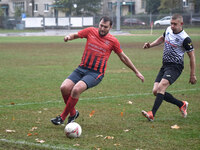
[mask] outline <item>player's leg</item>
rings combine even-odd
[[[63,83],[62,83],[60,88],[61,92],[62,95],[65,103],[67,106],[67,102],[68,102],[70,97],[71,91],[75,84],[82,78],[83,72],[78,68],[74,70]],[[55,118],[51,119],[51,122],[56,125],[59,125],[64,123],[64,121],[60,115]],[[72,114],[76,113],[76,112],[75,108],[73,108],[70,110],[70,114]]]
[[[187,117],[187,112],[188,102],[186,101],[181,101],[176,98],[171,94],[167,92],[165,92],[164,96],[164,100],[179,107],[179,108],[181,112],[183,117]],[[170,68],[166,70],[166,73],[167,75],[163,77],[166,79],[170,82],[170,85],[174,83],[178,78],[181,74],[182,73],[182,69],[183,69],[181,65],[174,65],[170,66]]]
[[[72,88],[71,93],[71,95],[69,97],[66,105],[64,110],[62,114],[60,115],[63,121],[65,120],[69,113],[69,112],[73,110],[75,106],[78,101],[80,94],[86,90],[87,88],[87,86],[85,82],[81,81],[80,81]],[[75,115],[78,115],[74,117],[76,117],[77,118],[78,116],[79,115],[78,111],[74,111],[76,112],[72,112],[75,114],[70,114],[71,117]]]
[[[62,83],[60,88],[61,92],[62,95],[64,100],[65,104],[67,104],[67,102],[71,93],[71,91],[75,84],[72,80],[67,78],[66,81],[65,79],[63,83]],[[70,112],[70,115],[73,116],[77,113],[76,112],[75,108],[72,108]]]
[[[181,101],[177,99],[171,94],[167,92],[165,92],[164,99],[165,101],[173,104],[178,106],[180,109],[182,107],[184,103]]]
[[[153,89],[152,91],[155,97],[157,95],[157,93],[159,82],[155,82],[153,88]]]
[[[88,71],[88,70],[85,72],[85,76],[72,88],[70,97],[69,98],[69,99],[64,112],[65,113],[61,114],[62,118],[65,119],[68,114],[67,110],[69,109],[70,111],[74,106],[75,108],[76,103],[77,103],[80,96],[84,91],[97,85],[100,83],[103,77],[103,75],[99,73],[92,71]],[[73,121],[79,116],[79,112],[77,111],[75,112],[73,113],[75,114],[70,114],[69,118],[68,119],[68,123],[72,122]]]
[[[187,112],[188,104],[190,104],[186,101],[181,101],[177,99],[171,94],[167,92],[165,92],[164,100],[168,102],[178,106],[180,111],[181,111],[182,116],[185,118],[187,117]]]
[[[64,100],[65,104],[67,104],[67,101],[70,95],[71,91],[75,84],[72,80],[68,79],[65,79],[61,85],[60,89],[61,91],[62,96]]]
[[[145,112],[147,111],[142,110],[142,114],[150,121],[153,121],[154,119],[154,117],[152,111]],[[155,82],[153,88],[153,89],[152,91],[155,97],[157,95],[157,93],[159,82]]]
[[[164,95],[165,94],[163,94],[169,85],[168,86],[168,82],[167,80],[163,80],[163,77],[165,73],[165,68],[167,67],[163,66],[162,67],[159,72],[155,80],[154,86],[153,89],[153,93],[156,97],[152,110],[147,112],[143,110],[142,109],[142,113],[149,121],[153,121],[154,119],[154,117],[158,109],[162,103]]]
[[[166,71],[166,74],[168,74],[168,77],[167,75],[163,77],[166,79],[170,82],[170,85],[174,83],[178,78],[181,74],[182,70],[180,66],[179,68],[178,65],[174,66],[175,65],[171,66],[171,68]],[[176,105],[180,108],[182,105],[183,107],[183,102],[173,97],[170,93],[166,92],[165,91],[164,100],[168,102]]]
[[[164,94],[162,94],[166,92],[165,91],[170,84],[169,84],[168,80],[164,79],[163,79],[159,82],[155,82],[154,85],[153,89],[153,93],[156,97],[154,103],[154,104],[151,111],[145,112],[147,111],[142,110],[142,114],[150,121],[153,121],[156,113],[162,103],[164,98]]]
[[[158,85],[157,93],[156,97],[152,110],[152,111],[154,118],[157,111],[162,103],[164,99],[164,95],[166,90],[170,85],[169,81],[163,78]]]

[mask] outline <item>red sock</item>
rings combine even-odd
[[[64,110],[62,114],[60,115],[63,121],[64,121],[69,113],[70,112],[75,110],[75,108],[74,108],[76,104],[78,101],[78,99],[74,98],[73,99],[70,95],[67,101],[67,103]]]
[[[70,116],[74,116],[76,113],[75,107],[73,107],[70,112]]]
[[[74,116],[76,113],[76,111],[74,107],[70,112],[70,116]],[[70,95],[65,96],[67,95],[64,96],[63,94],[63,98],[66,105]]]
[[[64,103],[67,104],[67,103],[69,96],[70,95],[62,95],[64,100]]]

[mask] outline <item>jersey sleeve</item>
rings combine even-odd
[[[113,49],[115,53],[119,54],[124,50],[122,50],[119,42],[116,38],[114,44]]]
[[[185,40],[183,42],[183,46],[187,52],[192,51],[194,48],[191,40],[190,37],[189,37],[185,38]]]
[[[78,32],[78,36],[81,38],[87,38],[88,35],[91,29],[92,31],[92,28],[90,27],[88,28],[86,28]]]

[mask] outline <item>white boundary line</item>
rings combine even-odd
[[[54,146],[47,144],[43,144],[35,143],[24,141],[17,141],[4,139],[0,139],[1,142],[14,144],[23,145],[36,146],[42,148],[54,149],[53,150],[55,149],[60,150],[76,150],[78,149],[72,148],[66,148],[62,147]]]
[[[130,97],[139,96],[154,95],[151,93],[140,93],[136,94],[129,94],[125,95],[111,96],[96,97],[90,98],[81,98],[78,100],[99,100],[104,99],[115,98],[126,97]],[[54,103],[61,103],[62,101],[53,100],[51,101],[42,102],[28,103],[21,103],[13,105],[0,105],[0,108],[3,108],[17,106],[33,105],[43,104]],[[200,90],[200,88],[197,88],[193,89],[183,89],[179,90],[169,91],[171,93],[176,93],[180,92],[195,91]]]

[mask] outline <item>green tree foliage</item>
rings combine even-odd
[[[160,5],[160,1],[162,0],[146,0],[146,11],[148,14],[153,13],[151,14],[155,14],[159,12],[158,8]]]
[[[171,13],[178,12],[182,12],[183,8],[183,0],[161,0],[160,7],[157,9],[159,9],[161,13]]]
[[[88,15],[97,14],[101,7],[101,0],[59,0],[59,1],[57,0],[55,3],[55,5],[57,5],[59,10],[60,10],[66,13],[66,15],[71,15],[73,11],[76,15],[81,15],[85,14]],[[74,7],[75,6],[77,7]]]
[[[15,13],[15,17],[21,17],[22,12],[21,8],[17,7],[16,6]]]

